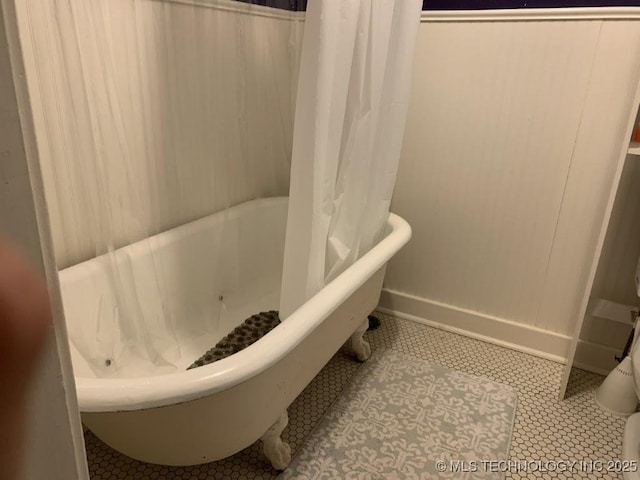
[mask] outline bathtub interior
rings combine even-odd
[[[80,377],[147,377],[183,370],[248,317],[260,311],[277,309],[279,302],[287,211],[287,198],[281,197],[247,202],[116,250],[113,254],[100,256],[61,271],[60,279],[75,374]],[[125,347],[137,333],[128,330],[126,315],[143,315],[152,333],[145,341],[152,341],[164,360],[140,355]]]

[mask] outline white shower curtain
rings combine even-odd
[[[298,86],[291,170],[290,195],[280,307],[280,317],[285,319],[314,294],[372,247],[383,234],[397,171],[408,104],[415,45],[420,18],[421,0],[328,0],[308,2]]]
[[[75,318],[88,317],[70,328],[71,342],[97,377],[147,374],[130,366],[139,365],[153,374],[174,371],[191,357],[190,342],[218,331],[232,315],[230,307],[248,279],[239,250],[230,255],[222,247],[242,235],[236,223],[224,221],[223,233],[208,243],[209,254],[198,258],[198,271],[213,272],[199,282],[203,295],[196,298],[184,279],[195,275],[190,256],[156,256],[159,233],[252,199],[286,195],[290,157],[293,163],[282,306],[289,313],[371,247],[379,238],[387,215],[401,143],[420,8],[420,0],[311,0],[306,16],[239,2],[189,2],[130,0],[24,0],[17,8],[26,28],[24,48],[39,149],[59,268],[65,268],[98,256],[103,282],[95,287],[100,299],[88,314],[83,309]],[[134,262],[128,253],[131,246],[146,253],[147,262]],[[301,67],[294,128],[292,112],[300,61]],[[304,23],[304,51],[300,57],[300,31]]]
[[[68,332],[74,348],[97,377],[155,374],[174,371],[198,357],[184,345],[224,328],[243,289],[251,280],[238,249],[223,249],[241,235],[239,224],[223,218],[220,235],[207,237],[207,251],[195,261],[188,255],[155,255],[160,243],[157,234],[250,200],[287,195],[293,124],[293,107],[303,16],[248,3],[221,1],[191,2],[132,0],[26,0],[15,3],[23,24],[30,93],[58,266],[62,269],[98,256],[98,281],[87,283],[86,297],[100,300],[65,303],[68,318],[88,318],[75,322]],[[198,280],[203,296],[196,296],[187,279],[202,271],[212,272]],[[133,247],[145,261],[134,261],[126,247]]]

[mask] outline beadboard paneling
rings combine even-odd
[[[462,308],[526,323],[535,319],[565,185],[599,34],[598,22],[497,22],[458,24],[421,24],[412,97],[403,151],[392,209],[411,223],[415,236],[388,267],[386,284],[388,288]]]
[[[133,0],[71,0],[76,21],[66,14],[65,2],[46,0],[19,2],[19,13],[25,40],[25,57],[58,264],[61,268],[93,256],[104,241],[104,216],[109,215],[115,247],[206,215],[220,209],[255,197],[287,195],[298,54],[302,28],[293,15],[262,15],[260,10],[234,2],[198,2],[198,6],[180,2]],[[106,142],[103,171],[95,171],[95,152],[87,141],[93,135],[116,138],[119,142]],[[64,35],[73,35],[75,28],[80,39],[81,64],[76,53],[62,54],[58,24]],[[107,39],[102,47],[91,40],[95,37]]]
[[[385,288],[427,301],[564,335],[572,335],[576,317],[618,154],[621,131],[638,78],[639,34],[638,22],[574,21],[427,23],[421,25],[411,104],[400,168],[392,209],[413,225],[413,239],[388,266]]]

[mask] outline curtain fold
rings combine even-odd
[[[298,84],[292,157],[289,207],[279,316],[284,319],[366,252],[380,239],[386,222],[397,171],[408,105],[413,62],[421,9],[421,0],[345,0],[308,2]]]

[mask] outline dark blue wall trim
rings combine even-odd
[[[244,3],[248,3],[276,8],[287,10],[296,11],[302,11],[306,10],[307,0],[237,0]]]
[[[626,6],[636,6],[640,7],[640,0],[423,0],[423,10],[464,10],[497,9],[542,8],[587,7]],[[302,11],[306,10],[307,0],[237,0],[245,3],[249,3],[294,11]]]
[[[640,0],[423,0],[423,10],[466,10],[489,9],[507,9],[530,8],[552,8],[575,7],[594,7],[617,6],[640,6]]]

